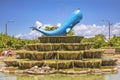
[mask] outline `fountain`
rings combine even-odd
[[[21,70],[25,70],[22,72],[25,72],[31,74],[49,74],[54,73],[79,74],[85,74],[97,72],[104,72],[106,70],[101,69],[102,67],[109,66],[113,66],[112,69],[108,70],[111,72],[116,71],[114,68],[116,62],[117,61],[112,59],[110,60],[102,59],[102,55],[104,51],[100,49],[94,50],[95,49],[90,50],[91,46],[95,43],[82,43],[81,40],[85,37],[81,36],[62,36],[64,35],[70,31],[82,18],[82,15],[80,10],[78,9],[79,10],[75,10],[67,21],[61,27],[56,30],[52,31],[45,31],[41,29],[38,29],[34,27],[32,27],[33,29],[38,31],[48,36],[46,37],[39,37],[40,41],[40,43],[34,44],[28,44],[25,46],[25,50],[21,50],[17,51],[17,55],[19,55],[19,58],[12,60],[6,60],[4,61],[8,67],[11,66],[16,67]],[[37,69],[36,67],[37,65]],[[34,69],[36,70],[33,70]],[[99,68],[99,71],[98,70]]]

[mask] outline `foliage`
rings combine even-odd
[[[112,45],[110,46],[115,47],[120,47],[120,36],[113,36],[113,39],[112,37],[110,41]]]
[[[107,40],[103,34],[97,34],[99,35],[95,35],[95,37],[88,38],[84,38],[82,41],[83,43],[88,42],[93,42],[95,44],[91,47],[95,48],[108,47],[110,43],[111,48],[112,47],[120,47],[120,36],[113,36],[110,40],[110,41]]]
[[[49,31],[54,30],[58,28],[57,26],[51,26],[53,27],[47,26],[43,29],[47,31]]]
[[[27,44],[33,43],[37,43],[40,41],[38,39],[34,40],[30,40],[17,38],[13,36],[11,36],[4,34],[0,33],[0,49],[4,49],[8,48],[15,49],[20,49],[25,48],[23,47]]]
[[[95,35],[94,40],[94,48],[99,48],[107,46],[107,43],[105,41],[106,39],[104,35],[102,34],[97,34],[99,35]]]
[[[93,42],[95,44],[91,47],[94,48],[99,48],[108,46],[106,40],[105,36],[102,34],[97,34],[99,35],[95,35],[95,37],[89,38],[84,38],[82,41],[83,43],[88,42]]]

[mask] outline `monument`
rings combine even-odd
[[[74,11],[70,16],[67,21],[60,26],[60,27],[55,30],[51,31],[47,31],[40,29],[42,28],[38,29],[35,27],[31,27],[32,29],[42,33],[47,36],[65,36],[68,32],[72,31],[71,30],[76,24],[80,22],[80,21],[83,17],[82,12],[81,13],[80,9],[78,9]]]
[[[102,73],[107,71],[105,70],[101,70],[101,68],[108,66],[115,66],[116,60],[111,60],[113,59],[107,60],[108,59],[103,59],[103,50],[100,49],[100,50],[91,49],[93,43],[82,43],[81,40],[85,37],[81,36],[64,36],[78,23],[79,23],[83,16],[82,15],[81,11],[78,9],[73,12],[65,23],[61,25],[58,29],[51,31],[47,31],[40,29],[35,28],[37,27],[33,27],[31,28],[42,33],[47,36],[45,37],[39,37],[40,41],[40,43],[32,44],[28,44],[26,45],[24,50],[21,50],[16,52],[18,56],[20,57],[14,60],[6,60],[4,61],[8,67],[11,66],[18,67],[16,68],[22,69],[26,72],[30,74],[48,74],[55,73],[74,74],[81,74]],[[111,69],[107,72],[111,72],[116,71],[113,69]]]

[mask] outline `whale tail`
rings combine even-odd
[[[40,30],[35,27],[29,27],[33,29],[31,30],[35,30],[39,31]]]

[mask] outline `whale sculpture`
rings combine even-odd
[[[46,31],[40,28],[41,29],[39,29],[35,27],[31,27],[32,29],[42,33],[43,34],[47,36],[64,36],[69,32],[70,32],[73,27],[78,23],[80,22],[80,21],[83,17],[82,13],[81,13],[80,9],[75,10],[73,13],[72,13],[68,19],[67,21],[66,19],[66,22],[60,26],[60,27],[55,30],[51,31]]]

